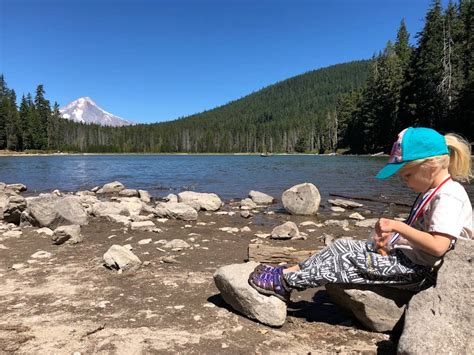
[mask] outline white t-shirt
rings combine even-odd
[[[428,232],[447,234],[456,239],[472,239],[473,233],[473,223],[472,206],[466,191],[461,184],[450,179],[443,185],[432,199],[428,203],[425,207],[423,215],[411,226],[417,229]],[[400,248],[409,259],[418,265],[437,266],[442,258],[431,255],[416,247],[411,245],[409,241],[401,237],[393,247]],[[432,190],[428,190],[425,195],[429,194]]]

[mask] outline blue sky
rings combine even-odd
[[[422,30],[423,20],[431,0],[224,0],[0,0],[0,70],[5,76],[8,86],[16,91],[18,96],[34,91],[38,84],[44,84],[47,98],[52,102],[56,101],[62,106],[81,96],[91,96],[103,109],[130,120],[141,123],[171,120],[222,105],[271,84],[308,71],[347,61],[369,58],[384,47],[388,40],[394,40],[400,21],[404,18],[413,43],[416,32]]]

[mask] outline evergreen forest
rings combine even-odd
[[[410,45],[410,36],[402,19],[394,42],[388,41],[384,49],[370,59],[341,64],[309,72],[280,82],[214,109],[168,122],[120,127],[106,127],[93,124],[81,124],[61,118],[58,103],[51,104],[46,97],[43,85],[38,85],[34,96],[29,93],[18,99],[14,90],[9,88],[4,76],[0,74],[0,148],[15,151],[40,150],[86,152],[188,153],[329,152],[341,149],[356,154],[388,151],[398,132],[409,126],[432,127],[443,133],[456,132],[472,141],[474,137],[473,123],[474,111],[474,0],[451,1],[443,10],[440,0],[433,0],[426,14],[422,31],[415,35],[416,46]]]

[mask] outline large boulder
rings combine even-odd
[[[140,214],[143,209],[144,203],[137,197],[120,197],[122,198],[118,198],[118,200],[123,207],[128,211],[127,214],[131,216],[136,216]]]
[[[216,270],[213,276],[216,286],[219,290],[225,302],[237,311],[249,318],[253,319],[270,326],[279,327],[285,323],[287,308],[285,303],[279,299],[273,296],[268,296],[261,294],[248,284],[248,277],[258,264],[252,261],[244,264],[236,264],[224,266]]]
[[[274,228],[271,233],[271,238],[274,239],[287,239],[298,238],[300,234],[298,228],[294,222],[288,221]]]
[[[141,260],[134,254],[128,249],[123,246],[117,245],[112,245],[108,250],[103,256],[103,259],[106,266],[110,268],[117,269],[128,270],[138,268],[141,264]]]
[[[408,291],[377,285],[356,285],[334,284],[326,284],[326,289],[331,299],[337,306],[355,317],[365,326],[369,329],[379,332],[383,332],[392,331],[404,313],[405,308],[413,293]]]
[[[248,195],[251,199],[252,201],[258,205],[262,205],[271,204],[276,200],[273,197],[267,194],[257,191],[251,190]]]
[[[79,197],[75,196],[69,196],[62,198],[55,197],[51,195],[37,197],[26,199],[27,205],[27,214],[31,223],[36,226],[54,228],[61,225],[84,225],[88,223],[87,214],[80,201]]]
[[[120,196],[131,197],[138,197],[139,195],[139,194],[138,190],[134,189],[124,189],[118,192]]]
[[[0,191],[0,220],[4,219],[3,218],[3,214],[5,209],[8,205],[9,201],[9,198],[7,194],[5,194],[1,189]]]
[[[123,215],[127,216],[129,215],[129,211],[124,204],[122,204],[118,202],[98,202],[93,205],[92,206],[91,212],[93,215],[98,217],[101,216],[105,217],[111,215]]]
[[[156,212],[155,213],[160,217],[165,217],[183,220],[188,221],[197,220],[198,214],[196,210],[190,206],[184,203],[169,202],[165,203],[158,203],[155,208]]]
[[[35,225],[42,227],[48,227],[52,226],[57,217],[57,213],[53,208],[58,198],[50,196],[41,197],[27,198],[27,211],[31,222]]]
[[[20,220],[22,212],[26,209],[26,202],[25,198],[20,195],[11,195],[7,200],[6,206],[3,206],[3,219],[7,222],[16,224],[20,224]]]
[[[7,184],[5,188],[5,190],[9,190],[13,191],[18,194],[21,192],[26,191],[27,189],[26,185],[18,183],[16,184]]]
[[[473,267],[472,258],[474,254],[474,240],[458,240],[455,249],[447,253],[444,259],[444,263],[438,272],[436,285],[413,296],[407,307],[403,331],[396,350],[400,354],[474,354],[474,347],[473,326],[474,322],[473,273]]]
[[[208,211],[217,211],[223,204],[219,196],[213,193],[202,193],[190,191],[185,191],[178,194],[178,202],[186,203],[186,204],[190,203],[199,204],[200,209]],[[194,207],[193,205],[190,206]]]
[[[121,182],[115,181],[114,182],[108,183],[103,186],[103,187],[96,191],[96,193],[101,194],[105,194],[118,193],[126,188],[124,186]]]
[[[151,197],[148,191],[144,190],[138,190],[139,196],[142,202],[143,201],[145,203],[150,203],[151,201]]]
[[[313,184],[309,183],[305,183],[296,185],[285,191],[282,196],[282,202],[285,209],[290,213],[296,215],[313,215],[317,213],[320,204],[321,198],[320,194],[317,188]]]
[[[81,203],[79,198],[74,196],[67,196],[56,201],[54,208],[57,214],[57,217],[55,223],[57,225],[86,225],[88,222],[87,213]]]

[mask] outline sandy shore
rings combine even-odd
[[[281,329],[273,329],[239,315],[225,304],[214,284],[212,276],[216,268],[227,264],[244,262],[247,258],[248,244],[256,238],[254,233],[269,233],[274,226],[289,220],[299,223],[309,220],[319,223],[329,218],[346,218],[348,215],[333,216],[325,209],[316,217],[291,216],[281,211],[278,206],[270,206],[248,220],[235,215],[199,212],[198,221],[192,222],[169,220],[164,223],[155,222],[163,233],[134,231],[101,218],[90,218],[90,223],[81,230],[85,241],[76,245],[53,245],[50,238],[38,234],[33,227],[24,228],[22,237],[0,237],[0,352],[73,354],[104,353],[130,354],[137,353],[253,353],[257,354],[292,353],[393,353],[396,345],[387,334],[366,331],[355,320],[344,315],[332,304],[323,288],[294,293],[289,308],[287,321]],[[369,229],[352,226],[346,231],[339,227],[300,227],[300,231],[308,234],[307,240],[279,241],[264,239],[264,243],[275,246],[291,246],[297,249],[308,249],[323,246],[322,235],[327,232],[335,237],[349,236],[365,240]],[[134,253],[145,263],[137,271],[120,273],[103,267],[102,256],[112,244],[132,244]],[[159,243],[173,239],[186,240],[192,247],[178,251],[164,251]],[[218,230],[222,227],[247,227],[251,232],[228,233]],[[51,252],[52,258],[34,259],[30,256],[40,250]],[[237,204],[226,204],[223,211],[237,211]],[[15,270],[11,266],[22,262],[26,267]],[[149,244],[138,244],[138,240],[152,238]]]

